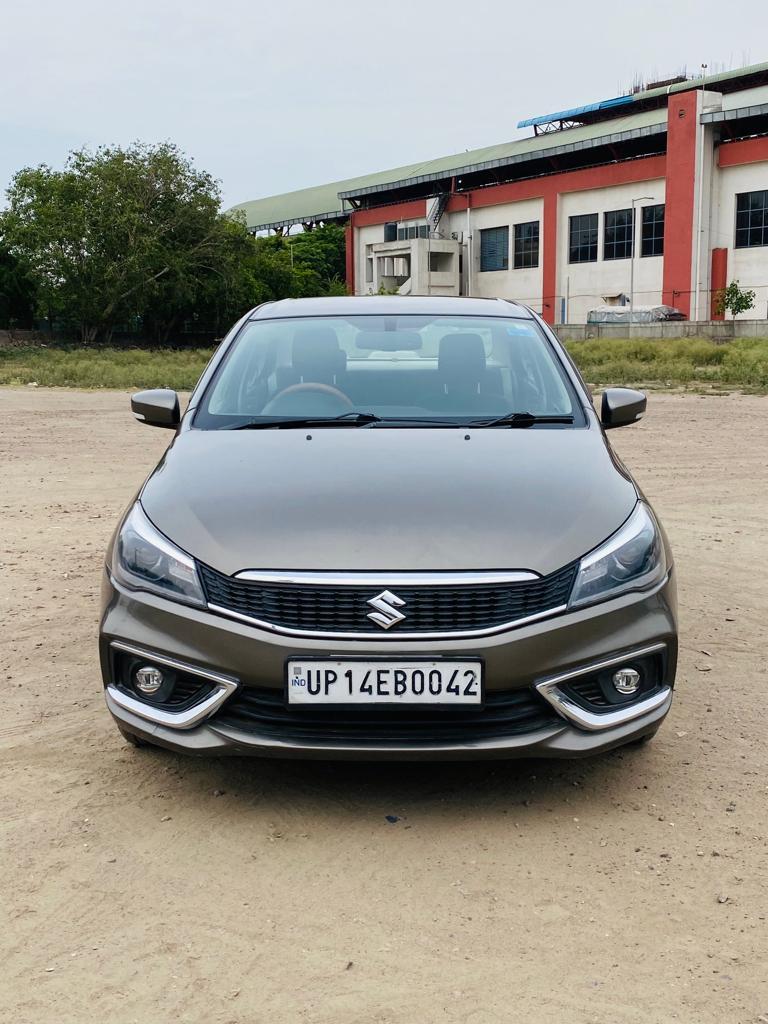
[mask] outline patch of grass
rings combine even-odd
[[[566,346],[589,383],[599,386],[711,387],[716,386],[754,391],[768,391],[768,339],[737,339],[722,345],[703,339],[684,338],[661,340],[635,339],[597,339],[581,342],[569,342]],[[190,349],[50,348],[0,349],[0,385],[25,385],[31,383],[53,387],[133,389],[160,387],[188,390],[193,387],[212,354],[213,349]]]
[[[32,383],[48,387],[135,389],[161,387],[188,390],[193,387],[212,355],[213,349],[154,350],[107,348],[32,348],[0,350],[0,385],[24,385]]]
[[[587,381],[598,386],[669,386],[722,385],[753,391],[768,391],[768,338],[743,338],[720,344],[707,339],[686,338],[657,340],[639,339],[609,339],[603,338],[579,342],[568,342],[567,348]]]

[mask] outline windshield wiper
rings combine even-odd
[[[471,426],[478,427],[487,427],[504,426],[518,428],[527,428],[539,423],[550,424],[571,424],[575,421],[573,415],[535,415],[525,411],[513,412],[492,419],[471,421]]]
[[[327,426],[364,426],[381,421],[381,417],[369,412],[357,412],[353,411],[336,417],[298,417],[279,419],[261,419],[255,420],[229,428],[233,430],[284,429]]]

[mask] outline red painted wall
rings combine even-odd
[[[542,317],[550,325],[555,324],[557,311],[557,234],[558,212],[558,192],[550,189],[543,196],[542,253]]]
[[[677,307],[689,317],[691,304],[691,291],[697,123],[697,92],[693,90],[669,97],[666,166],[666,193],[663,288],[663,303]]]
[[[727,258],[728,252],[727,248],[714,248],[711,254],[711,308],[710,315],[713,320],[724,320],[724,313],[718,313],[715,308],[717,296],[717,291],[725,288],[727,284]]]
[[[718,149],[718,166],[723,167],[736,166],[750,163],[768,161],[768,137],[763,137],[722,143]]]
[[[364,210],[355,210],[353,216],[354,227],[362,227],[380,224],[394,220],[403,220],[423,218],[426,212],[426,200],[420,200],[412,201]]]

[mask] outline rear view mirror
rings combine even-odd
[[[137,420],[151,426],[176,429],[180,422],[180,410],[178,394],[172,389],[153,389],[139,392],[133,395],[131,399],[131,406],[133,414]]]
[[[604,430],[631,424],[641,419],[646,410],[647,398],[643,393],[629,388],[609,388],[602,393],[601,420]]]
[[[384,331],[378,330],[360,330],[355,339],[355,345],[358,349],[372,351],[419,351],[422,347],[422,338],[419,332],[415,330]]]

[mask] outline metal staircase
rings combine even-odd
[[[450,197],[450,192],[444,192],[437,195],[432,201],[427,214],[427,221],[432,232],[436,232],[441,219],[447,207]]]

